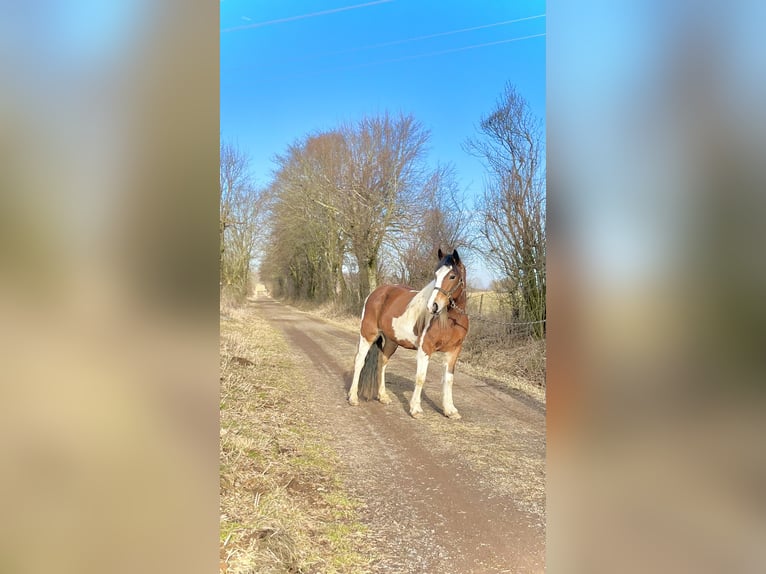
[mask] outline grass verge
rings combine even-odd
[[[466,373],[481,378],[490,379],[510,389],[518,390],[541,402],[545,402],[545,384],[546,350],[545,341],[530,338],[512,339],[507,341],[487,340],[481,336],[481,325],[474,321],[460,356],[459,365]]]
[[[309,389],[301,371],[290,357],[285,340],[268,323],[247,309],[228,308],[222,313],[220,348],[221,419],[220,470],[220,571],[229,574],[260,573],[356,573],[368,571],[372,560],[365,528],[358,520],[359,501],[347,495],[338,471],[339,459],[307,417],[305,398]]]

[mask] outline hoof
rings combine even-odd
[[[420,419],[423,417],[423,413],[422,411],[418,411],[416,412],[412,412],[410,413],[413,419]]]
[[[378,399],[381,403],[386,405],[391,403],[392,401],[388,394],[384,394],[386,395],[379,396]]]
[[[349,405],[353,406],[357,406],[359,403],[358,398],[356,397],[349,397],[348,400]]]
[[[458,411],[454,411],[454,412],[446,414],[447,418],[454,420],[458,420],[462,418]]]

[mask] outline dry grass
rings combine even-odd
[[[522,391],[544,401],[546,372],[546,348],[545,341],[532,337],[532,327],[528,324],[516,322],[510,315],[501,295],[493,292],[479,292],[471,294],[468,301],[467,310],[472,320],[469,334],[464,345],[461,357],[461,362],[469,373],[482,377],[487,377],[501,382],[506,386]]]
[[[256,573],[349,573],[367,571],[371,560],[365,529],[358,521],[357,512],[360,503],[347,495],[338,473],[338,457],[312,425],[302,404],[308,389],[300,371],[290,358],[284,339],[264,321],[247,310],[228,307],[221,313],[221,362],[220,533],[221,571],[233,574]]]
[[[501,312],[505,301],[505,296],[499,293],[491,291],[477,291],[468,293],[468,311],[475,315],[481,310],[481,314],[491,314]]]
[[[545,394],[546,360],[546,342],[529,336],[520,336],[508,331],[507,326],[483,321],[474,317],[460,357],[460,362],[467,373],[493,379],[508,387],[522,391],[544,402]]]
[[[336,325],[348,330],[358,331],[360,319],[359,314],[355,314],[350,311],[331,302],[328,302],[317,305],[311,304],[304,302],[292,302],[291,305],[299,309],[312,315],[320,317]]]

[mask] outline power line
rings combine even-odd
[[[545,14],[538,15],[514,19],[454,30],[424,35],[386,42],[320,54],[311,57],[314,59],[321,57],[339,55],[403,44],[418,41],[484,29],[525,21],[546,17]]]
[[[394,0],[375,0],[370,2],[355,5],[321,11],[300,15],[288,17],[262,22],[232,27],[221,30],[221,33],[225,33],[249,29],[262,27],[270,25],[289,22],[346,11],[392,2]]]
[[[453,30],[423,35],[402,39],[373,44],[335,51],[315,54],[303,57],[292,58],[269,62],[270,65],[279,65],[294,62],[302,62],[315,60],[327,57],[356,53],[364,51],[410,43],[439,37],[443,37],[462,33],[507,25],[520,22],[544,18],[545,14],[536,15],[486,24]]]
[[[410,60],[458,52],[485,47],[515,42],[538,37],[546,36],[545,32],[537,34],[485,43],[471,45],[463,47],[443,50],[423,54],[419,54],[397,58],[382,60],[350,67],[350,69],[372,65]]]
[[[385,64],[412,60],[464,51],[521,41],[546,36],[545,32],[537,34],[530,35],[491,42],[471,45],[462,47],[395,58],[381,60],[348,66],[327,69],[305,74],[291,75],[265,79],[261,81],[275,81],[293,78],[300,78],[309,77],[343,71],[349,71],[361,68]]]

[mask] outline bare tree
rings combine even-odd
[[[488,261],[510,284],[509,302],[513,302],[518,292],[523,302],[523,313],[530,321],[543,321],[546,315],[545,299],[546,287],[545,172],[543,163],[543,145],[541,121],[533,116],[526,101],[509,82],[490,114],[481,119],[476,137],[468,139],[464,144],[465,150],[482,159],[488,170],[488,180],[477,210],[482,221],[479,227],[483,242],[483,251]],[[542,323],[536,333],[542,335],[545,327]]]
[[[226,229],[235,224],[233,205],[236,196],[240,195],[243,188],[249,184],[249,178],[246,170],[247,166],[247,157],[231,144],[222,142],[220,149],[219,212],[219,266],[222,282],[224,271],[225,237]]]
[[[348,152],[348,168],[344,175],[344,184],[342,188],[345,228],[353,255],[357,262],[359,277],[359,299],[363,299],[377,286],[379,257],[384,242],[389,235],[408,228],[414,223],[413,210],[424,203],[423,178],[425,171],[424,159],[429,132],[410,115],[391,116],[387,113],[382,116],[364,118],[358,124],[345,126],[342,131]]]
[[[248,171],[249,159],[244,153],[231,143],[222,143],[220,155],[219,216],[219,259],[221,287],[231,291],[235,298],[241,300],[246,295],[250,279],[252,260],[255,255],[256,245],[261,235],[261,222],[264,212],[265,197],[263,192],[254,186]]]
[[[348,242],[344,231],[342,202],[338,191],[341,186],[341,174],[346,164],[344,140],[338,132],[326,132],[310,136],[291,145],[285,154],[276,158],[279,167],[273,185],[277,202],[272,212],[272,232],[269,250],[273,253],[280,252],[281,256],[266,266],[270,275],[276,277],[286,272],[280,266],[291,265],[289,284],[284,285],[286,294],[292,297],[345,300],[348,289],[342,269]]]
[[[346,143],[341,133],[337,131],[330,131],[309,138],[306,144],[303,159],[305,165],[303,173],[306,179],[311,182],[310,191],[306,196],[313,205],[313,212],[321,214],[322,224],[320,228],[321,240],[325,248],[323,258],[327,272],[333,287],[333,296],[337,301],[344,302],[348,299],[349,291],[343,272],[343,266],[348,247],[348,239],[345,198],[341,192],[348,169],[348,153]]]
[[[453,165],[438,165],[426,179],[423,191],[424,205],[414,215],[417,219],[414,225],[403,232],[392,237],[388,247],[393,255],[390,259],[396,263],[388,271],[393,280],[418,287],[432,278],[435,258],[439,248],[450,252],[455,248],[460,248],[462,253],[469,253],[473,245],[471,234],[472,215],[465,207],[465,200],[458,187]]]
[[[290,146],[284,154],[276,158],[278,166],[273,185],[275,201],[271,214],[271,234],[262,270],[278,293],[291,297],[334,300],[356,308],[376,285],[382,273],[380,257],[384,250],[409,257],[408,271],[431,269],[433,255],[439,246],[464,244],[467,213],[458,206],[458,196],[453,167],[441,166],[430,172],[424,160],[429,133],[411,116],[385,114],[366,118],[330,131],[310,135]]]

